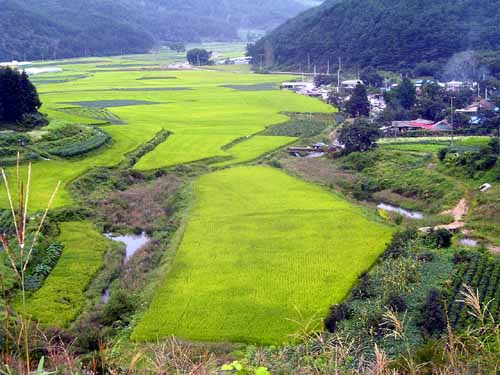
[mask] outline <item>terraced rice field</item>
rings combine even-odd
[[[226,151],[231,156],[230,160],[225,161],[213,164],[216,167],[222,167],[251,161],[257,159],[262,155],[282,147],[295,141],[297,138],[282,136],[255,136],[245,141],[238,143]]]
[[[98,166],[113,166],[121,162],[125,155],[153,138],[162,128],[171,132],[167,140],[137,163],[137,170],[151,170],[221,156],[234,156],[237,160],[240,156],[224,151],[223,147],[238,139],[258,133],[267,127],[287,121],[284,112],[333,112],[333,108],[317,100],[278,90],[252,91],[254,85],[275,84],[294,77],[211,71],[173,71],[163,70],[147,71],[116,69],[115,65],[132,63],[128,60],[116,58],[96,61],[88,59],[61,62],[63,73],[51,74],[51,78],[84,75],[88,77],[68,82],[46,83],[38,87],[43,105],[42,110],[48,114],[54,127],[69,123],[102,125],[103,120],[112,123],[104,128],[112,139],[111,143],[89,157],[80,157],[69,160],[57,159],[36,163],[31,194],[33,208],[43,208],[59,178],[64,187],[57,197],[54,207],[69,206],[73,203],[66,188],[69,183],[89,169]],[[252,143],[243,150],[241,145],[235,152],[245,152],[241,161],[257,157],[260,150],[269,151],[252,139]],[[250,90],[244,91],[223,87],[228,85],[249,86]],[[1,193],[0,207],[6,207],[7,201]],[[13,168],[6,168],[9,175],[13,174]],[[147,62],[131,61],[139,65]],[[76,110],[67,110],[73,106]]]
[[[330,304],[342,300],[361,271],[368,269],[382,250],[391,233],[390,229],[367,216],[363,210],[324,190],[267,167],[234,167],[203,176],[194,182],[195,202],[171,272],[165,276],[151,306],[132,334],[135,340],[153,340],[174,334],[191,340],[276,343],[284,340],[299,327],[293,320],[302,321],[322,317]],[[146,56],[138,57],[69,60],[61,63],[63,73],[50,75],[39,87],[43,108],[52,120],[49,129],[63,128],[66,124],[97,125],[110,135],[112,141],[89,154],[69,159],[57,158],[35,163],[32,176],[31,209],[39,209],[45,206],[58,179],[64,184],[53,206],[74,206],[67,187],[75,179],[91,168],[117,165],[131,152],[152,139],[162,130],[170,132],[168,138],[136,163],[135,170],[147,171],[200,161],[211,162],[213,169],[252,161],[262,155],[293,142],[295,138],[276,135],[257,135],[270,126],[287,122],[286,112],[334,112],[333,108],[317,100],[274,89],[279,82],[295,78],[290,76],[260,75],[231,71],[168,71],[160,69],[158,63]],[[75,318],[85,305],[84,291],[102,264],[103,255],[109,244],[88,222],[61,223],[59,239],[65,246],[62,256],[42,287],[28,299],[28,312],[45,325],[65,326]],[[10,166],[7,171],[11,177],[14,171]]]
[[[329,305],[342,300],[360,273],[370,267],[382,251],[391,234],[391,229],[366,217],[363,210],[326,191],[269,167],[234,167],[203,176],[194,183],[196,201],[170,273],[166,275],[149,309],[133,332],[132,338],[139,340],[155,340],[173,335],[192,340],[279,343],[300,328],[294,320],[304,323],[324,316]]]
[[[63,252],[56,266],[44,283],[41,289],[37,290],[27,301],[27,312],[44,325],[63,327],[76,318],[83,308],[85,303],[84,292],[87,286],[101,266],[104,253],[110,242],[94,229],[91,223],[85,222],[67,222],[60,224],[60,235],[58,239],[64,246]]]

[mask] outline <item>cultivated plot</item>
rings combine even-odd
[[[234,167],[203,176],[194,185],[196,201],[171,271],[164,279],[150,307],[131,336],[138,340],[155,340],[173,335],[192,340],[267,343],[279,343],[300,328],[294,320],[303,322],[324,316],[329,305],[342,300],[361,272],[368,269],[383,250],[391,234],[391,229],[366,217],[362,209],[318,187],[289,176],[270,167]]]

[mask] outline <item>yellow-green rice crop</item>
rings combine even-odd
[[[89,169],[98,166],[113,166],[121,162],[125,155],[150,140],[163,128],[173,134],[162,144],[141,159],[135,168],[142,170],[150,170],[220,156],[231,156],[221,148],[240,138],[253,135],[272,125],[284,122],[288,119],[282,112],[333,112],[333,108],[317,100],[278,90],[260,91],[238,91],[222,86],[233,85],[256,85],[266,83],[276,83],[294,78],[290,76],[247,74],[211,71],[124,71],[108,70],[97,67],[105,64],[87,59],[60,66],[65,70],[58,74],[51,73],[50,78],[89,73],[88,77],[68,82],[44,84],[38,87],[43,104],[42,111],[48,114],[52,122],[49,129],[70,123],[85,124],[102,123],[102,118],[90,118],[87,111],[59,111],[71,106],[71,102],[95,102],[110,103],[109,101],[153,102],[160,104],[113,107],[108,109],[109,116],[116,116],[123,124],[108,125],[105,129],[112,137],[111,143],[88,155],[69,160],[58,159],[36,163],[31,194],[32,207],[37,209],[38,202],[46,202],[58,180],[62,180],[64,186],[54,203],[55,207],[72,205],[72,201],[66,188],[68,184]],[[111,65],[131,63],[131,58],[101,58]],[[7,207],[6,199],[0,198],[0,207]],[[7,173],[13,173],[13,168],[7,168]],[[190,90],[163,90],[179,88]]]
[[[342,300],[360,273],[368,269],[382,251],[391,234],[391,229],[365,216],[364,211],[332,193],[268,167],[236,167],[201,176],[194,184],[195,204],[171,271],[164,278],[148,310],[133,332],[132,337],[137,340],[155,340],[173,335],[192,340],[267,343],[279,343],[300,328],[293,320],[306,321],[324,316],[329,305]]]
[[[56,266],[45,281],[41,289],[35,292],[27,301],[27,312],[44,325],[63,327],[77,317],[85,305],[84,292],[92,278],[102,265],[103,255],[109,243],[102,235],[95,231],[91,223],[85,222],[66,222],[60,224],[60,235],[58,239],[64,246],[63,252]]]
[[[293,142],[297,139],[293,137],[279,136],[255,136],[243,142],[238,143],[234,146],[227,150],[227,153],[233,157],[229,160],[213,164],[211,166],[221,167],[251,161],[258,158],[262,155],[284,146]]]

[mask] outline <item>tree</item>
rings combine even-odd
[[[416,100],[416,89],[410,79],[405,78],[401,83],[395,90],[395,97],[399,105],[405,109],[408,110],[412,109],[415,104]]]
[[[41,105],[35,86],[30,82],[26,72],[20,73],[16,70],[9,68],[0,68],[0,122],[5,122],[14,123],[23,121],[26,116],[32,114],[36,114]]]
[[[383,78],[374,67],[369,67],[367,68],[366,68],[361,72],[360,79],[367,84],[372,87],[378,87],[382,86],[383,82]]]
[[[323,75],[319,74],[321,75],[316,75],[314,78],[314,83],[316,87],[331,85],[332,83],[336,82],[336,77],[329,75]]]
[[[346,104],[346,111],[353,117],[365,116],[369,116],[370,110],[370,104],[368,100],[366,88],[362,83],[358,83],[353,92],[352,96]]]
[[[363,118],[360,118],[351,123],[344,123],[339,132],[338,140],[344,147],[344,153],[349,154],[353,152],[363,152],[375,147],[377,139],[380,137],[380,130],[375,125]]]
[[[204,49],[196,48],[188,51],[186,57],[187,57],[187,61],[192,65],[200,66],[203,65],[209,65],[210,61],[211,53]]]

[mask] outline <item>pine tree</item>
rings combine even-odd
[[[24,119],[26,115],[37,113],[41,105],[35,86],[30,82],[26,72],[21,73],[10,68],[2,68],[0,71],[0,122],[4,122],[13,123],[20,122]]]

